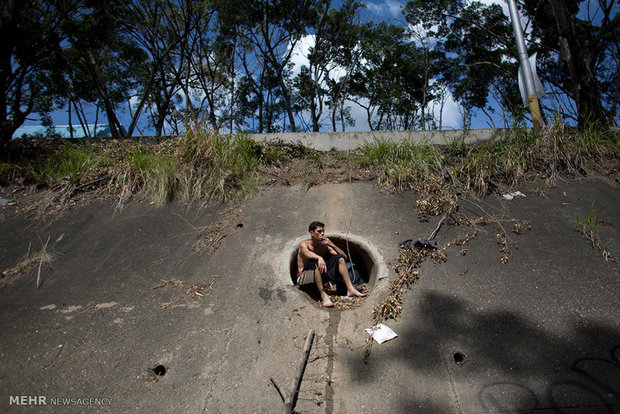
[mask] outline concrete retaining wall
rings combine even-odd
[[[299,143],[311,148],[322,151],[339,150],[347,150],[359,148],[365,142],[382,141],[399,142],[407,139],[419,144],[425,142],[432,144],[448,144],[454,141],[463,139],[465,143],[472,143],[499,138],[508,130],[473,129],[468,131],[458,130],[428,131],[384,131],[362,132],[302,132],[294,133],[290,132],[254,134],[248,134],[249,137],[256,141],[295,143]]]

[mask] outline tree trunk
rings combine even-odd
[[[291,132],[296,132],[296,128],[295,123],[291,100],[289,91],[285,84],[283,76],[284,74],[282,70],[278,70],[277,74],[278,76],[278,82],[282,92],[290,124]]]
[[[314,92],[313,94],[310,106],[311,111],[311,115],[313,127],[313,132],[319,132],[319,128],[317,112],[316,104],[314,100]]]
[[[556,20],[561,56],[567,63],[571,76],[574,98],[577,107],[579,127],[583,127],[587,124],[608,124],[609,120],[601,102],[600,90],[594,72],[597,57],[592,55],[592,50],[586,51],[578,41],[573,19],[569,12],[566,2],[562,0],[549,0],[553,14]]]
[[[85,55],[87,64],[92,75],[104,105],[111,133],[113,137],[124,137],[125,135],[123,130],[115,114],[114,108],[111,102],[105,85],[99,75],[94,58],[90,50],[86,50]]]

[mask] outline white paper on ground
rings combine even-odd
[[[384,342],[392,339],[398,336],[395,332],[384,324],[380,323],[380,324],[376,325],[371,328],[364,329],[371,337],[380,344]]]
[[[516,191],[512,193],[503,194],[502,197],[506,200],[511,200],[514,198],[527,197],[523,193],[519,191]]]

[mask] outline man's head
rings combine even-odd
[[[309,226],[309,231],[312,239],[315,240],[320,240],[325,237],[324,236],[325,230],[325,224],[319,221],[313,221]]]

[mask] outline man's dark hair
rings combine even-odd
[[[314,221],[310,223],[309,227],[309,231],[313,231],[317,229],[315,228],[321,227],[325,227],[324,223],[323,223],[319,221]]]

